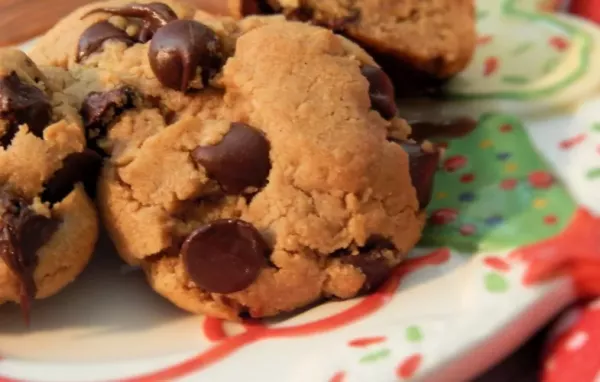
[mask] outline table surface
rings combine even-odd
[[[88,0],[0,0],[0,46],[12,45],[25,41],[42,33],[53,25],[57,20],[82,4],[92,2]],[[502,363],[478,379],[477,382],[492,382],[501,381],[528,382],[537,380],[536,376],[538,368],[540,355],[544,336],[542,332],[534,337],[518,351]],[[193,4],[194,0],[183,0]]]
[[[0,0],[0,46],[4,46],[16,44],[30,39],[46,31],[62,17],[81,5],[92,2],[89,0]],[[182,0],[193,4],[195,0]]]

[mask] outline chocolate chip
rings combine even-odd
[[[409,168],[413,186],[415,187],[420,208],[426,208],[430,201],[433,189],[434,178],[440,159],[440,153],[438,150],[428,151],[424,150],[420,144],[408,142],[401,142],[400,144],[409,156]]]
[[[382,117],[389,120],[393,118],[397,115],[397,107],[395,103],[395,89],[390,79],[387,74],[377,67],[369,65],[365,65],[361,68],[361,72],[369,83],[369,92],[372,108],[380,113]]]
[[[97,13],[102,12],[129,18],[141,19],[142,27],[137,37],[137,42],[145,43],[151,39],[158,29],[177,19],[177,15],[170,7],[163,3],[156,2],[154,3],[144,4],[132,3],[120,8],[111,8],[113,7],[95,9],[85,15],[86,16]]]
[[[206,169],[208,175],[219,183],[226,193],[233,194],[239,194],[249,187],[259,188],[265,185],[270,171],[271,165],[269,156],[270,146],[264,135],[257,130],[243,123],[232,123],[229,131],[218,144],[211,146],[200,146],[191,153],[194,160]]]
[[[223,55],[221,42],[215,32],[203,24],[193,20],[177,20],[159,29],[150,44],[148,55],[151,67],[156,77],[163,85],[183,92],[187,90],[200,68],[204,86],[220,70],[223,64]]]
[[[261,235],[252,224],[239,220],[218,220],[198,229],[188,236],[181,249],[182,257],[187,272],[196,285],[209,292],[225,294],[232,293],[245,289],[254,282],[265,264],[269,249]]]
[[[133,44],[134,40],[124,31],[116,27],[107,21],[102,21],[92,25],[84,31],[79,40],[77,50],[76,61],[80,62],[94,53],[101,50],[104,43],[109,40],[112,40],[124,42],[128,46]]]
[[[43,201],[53,203],[59,202],[69,195],[76,183],[83,182],[88,192],[92,194],[94,193],[96,179],[102,163],[102,158],[94,151],[86,148],[83,152],[73,153],[69,154],[63,161],[62,168],[55,172],[53,176],[46,182],[44,191],[41,197]]]
[[[42,137],[44,129],[51,123],[52,111],[50,103],[45,93],[35,86],[21,81],[16,73],[13,72],[7,76],[0,79],[0,119],[7,122],[7,128],[0,139],[0,143],[5,148],[9,145],[19,129],[19,125],[27,124],[30,132],[36,136]]]
[[[135,91],[127,86],[104,92],[93,92],[87,95],[83,102],[80,112],[86,129],[87,138],[90,145],[94,146],[97,139],[105,136],[108,125],[122,113],[126,110],[134,107]]]
[[[375,237],[368,241],[366,245],[359,249],[358,255],[352,255],[348,254],[340,257],[342,263],[351,265],[361,270],[365,277],[365,281],[359,293],[367,293],[381,286],[388,278],[392,270],[392,268],[382,253],[384,251],[396,251],[395,246],[387,240]]]
[[[59,224],[57,220],[40,215],[31,210],[25,200],[14,194],[5,190],[0,193],[0,209],[3,211],[0,218],[0,257],[19,279],[21,283],[21,304],[26,321],[28,321],[30,301],[35,297],[36,289],[33,273],[37,264],[37,251],[49,241],[51,237],[58,228]]]

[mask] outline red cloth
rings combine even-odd
[[[593,21],[600,24],[600,0],[571,0],[569,6],[569,10],[571,13],[579,16]]]

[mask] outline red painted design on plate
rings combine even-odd
[[[568,150],[581,143],[586,140],[586,134],[583,134],[583,133],[568,139],[566,139],[560,142],[559,147],[564,150]]]
[[[533,188],[540,189],[546,189],[550,187],[554,184],[554,176],[550,173],[546,171],[535,171],[530,173],[528,177],[529,182]]]
[[[388,338],[381,336],[377,336],[379,337],[373,337],[359,338],[352,340],[348,343],[348,346],[353,347],[358,347],[360,348],[367,347],[374,344],[378,344],[384,342]]]
[[[493,36],[491,35],[483,35],[478,37],[477,42],[478,45],[485,45],[489,43],[493,40]]]
[[[344,382],[345,378],[345,372],[341,371],[333,375],[329,382]]]
[[[483,75],[487,77],[490,76],[495,73],[498,69],[499,65],[499,61],[497,57],[489,57],[484,61],[484,66]]]
[[[544,224],[549,225],[553,225],[557,223],[558,221],[557,217],[554,215],[548,215],[544,217]]]
[[[477,230],[477,229],[474,225],[470,224],[465,224],[461,226],[459,230],[460,234],[464,236],[469,236],[474,234]]]
[[[433,211],[428,220],[429,224],[436,225],[445,225],[453,222],[457,219],[458,211],[454,209],[447,208],[444,208]]]
[[[251,322],[245,325],[246,331],[240,334],[225,338],[207,350],[186,361],[159,371],[152,372],[142,376],[120,379],[119,382],[151,382],[159,380],[171,380],[204,369],[226,357],[243,347],[261,340],[286,337],[296,337],[322,333],[348,325],[376,312],[389,302],[404,278],[408,275],[426,266],[439,265],[448,261],[450,257],[450,251],[446,249],[441,249],[424,256],[407,260],[398,267],[388,281],[375,293],[366,297],[350,308],[326,318],[309,323],[291,327],[282,327],[270,328],[259,322]],[[212,323],[203,327],[215,331],[216,324]],[[215,332],[205,335],[210,338],[216,338]]]
[[[523,284],[529,285],[546,280],[560,274],[570,276],[573,280],[579,294],[583,297],[600,295],[600,217],[593,216],[588,210],[581,208],[576,211],[570,225],[560,234],[552,238],[515,250],[509,257],[521,260],[528,264],[523,279]]]
[[[475,175],[471,173],[467,174],[465,174],[460,177],[460,182],[463,183],[470,183],[474,181],[475,177]]]
[[[508,191],[512,190],[517,186],[518,182],[518,180],[514,179],[505,179],[500,183],[500,187],[504,190]]]
[[[446,171],[449,172],[454,172],[466,166],[468,162],[468,160],[465,156],[459,155],[455,155],[446,159],[443,166]]]
[[[488,256],[483,260],[486,265],[491,268],[498,271],[502,272],[506,272],[510,270],[511,268],[510,264],[502,258],[494,256]]]
[[[420,366],[422,359],[422,355],[418,354],[415,354],[403,360],[397,367],[396,373],[399,378],[406,379],[412,378]]]
[[[203,324],[203,332],[206,338],[210,341],[214,342],[219,341],[227,337],[227,335],[224,329],[223,325],[221,321],[210,317],[205,317]]]
[[[554,48],[559,51],[564,51],[569,48],[569,41],[566,39],[562,37],[558,36],[554,36],[549,40],[549,44]]]

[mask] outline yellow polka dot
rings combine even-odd
[[[517,164],[513,163],[507,163],[505,166],[505,172],[510,173],[515,172],[517,169],[518,168]]]
[[[492,146],[493,144],[492,140],[488,139],[481,141],[479,145],[481,149],[482,148],[488,148]]]
[[[548,203],[546,199],[540,198],[538,198],[534,200],[533,204],[534,208],[538,209],[542,209],[546,207]]]
[[[448,194],[444,192],[438,192],[436,195],[436,199],[440,200],[443,199],[447,198],[448,196]]]

